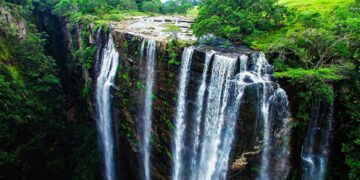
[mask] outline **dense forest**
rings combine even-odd
[[[103,179],[103,162],[96,121],[97,117],[95,90],[97,76],[96,62],[112,32],[114,22],[125,22],[141,17],[184,17],[193,20],[191,30],[196,37],[196,41],[186,42],[178,38],[179,28],[169,24],[165,32],[171,34],[165,46],[155,45],[157,60],[166,62],[158,71],[168,70],[158,77],[156,88],[164,94],[150,94],[155,104],[154,116],[166,125],[156,125],[152,133],[167,132],[160,135],[151,135],[150,140],[159,162],[154,162],[153,175],[153,179],[170,179],[166,174],[171,163],[166,163],[167,158],[173,159],[168,147],[168,133],[176,129],[173,115],[176,110],[175,105],[180,96],[175,97],[180,88],[172,88],[177,80],[169,81],[177,78],[183,63],[181,53],[186,51],[186,46],[199,45],[221,48],[229,51],[239,47],[246,47],[247,50],[263,52],[273,68],[273,78],[288,94],[292,121],[290,125],[292,129],[290,144],[292,148],[290,160],[292,168],[285,179],[307,179],[301,176],[300,160],[294,156],[301,154],[302,142],[313,117],[314,104],[321,104],[320,108],[332,103],[334,121],[331,139],[331,149],[324,179],[358,179],[360,172],[360,160],[358,155],[360,146],[360,0],[179,0],[170,0],[163,2],[159,0],[0,0],[0,179]],[[127,66],[121,63],[116,76],[117,92],[114,104],[117,108],[120,123],[114,122],[116,151],[120,152],[116,159],[119,163],[117,179],[136,179],[141,176],[133,166],[141,166],[133,162],[140,160],[132,152],[141,139],[134,136],[136,118],[131,119],[128,110],[135,107],[134,101],[135,97],[127,95],[142,90],[146,91],[148,84],[133,79],[138,74],[126,70]],[[120,61],[125,61],[124,55],[132,65],[134,57],[139,55],[138,50],[145,46],[137,39],[130,41],[126,34],[124,38],[114,35],[115,46],[120,52]],[[242,179],[234,173],[228,174],[225,179]],[[258,172],[259,167],[252,166],[250,174]],[[194,79],[188,77],[190,84]]]

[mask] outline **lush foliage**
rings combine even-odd
[[[7,178],[16,178],[21,174],[22,177],[26,176],[30,178],[44,178],[56,175],[63,177],[61,169],[66,169],[64,151],[62,136],[66,136],[64,129],[65,117],[63,95],[59,78],[57,77],[55,61],[51,57],[44,55],[44,40],[40,38],[38,34],[28,34],[26,38],[19,41],[18,37],[8,34],[7,37],[0,37],[1,50],[3,54],[0,63],[0,141],[1,145],[0,154],[0,166],[2,177]],[[41,173],[32,173],[36,171]]]
[[[349,78],[358,64],[360,42],[359,39],[359,31],[357,27],[360,25],[359,17],[360,13],[358,9],[359,4],[355,3],[348,7],[339,7],[332,12],[332,16],[324,16],[316,12],[305,13],[299,12],[294,12],[287,25],[293,27],[285,30],[285,38],[276,39],[273,43],[267,45],[267,48],[274,59],[274,66],[276,71],[279,71],[275,74],[280,78],[286,77],[295,80],[304,81],[304,79],[315,78],[324,81],[339,80]]]
[[[359,84],[358,80],[359,76],[359,61],[360,43],[359,32],[360,18],[359,1],[352,3],[348,1],[334,5],[335,0],[322,9],[318,6],[318,10],[303,7],[301,2],[295,4],[288,1],[286,2],[300,8],[300,11],[293,11],[291,17],[289,17],[285,28],[265,35],[259,38],[253,36],[248,38],[249,42],[256,46],[264,48],[269,51],[274,60],[274,66],[276,71],[275,75],[280,78],[286,79],[298,88],[296,116],[302,130],[307,125],[300,122],[306,122],[309,116],[311,102],[320,97],[327,97],[328,101],[336,97],[338,102],[335,104],[337,117],[337,123],[341,130],[337,131],[338,140],[344,142],[341,150],[346,159],[337,159],[344,162],[350,170],[346,178],[353,179],[357,179],[360,165],[359,158],[355,155],[359,150],[359,121],[360,117],[356,109],[359,109]],[[330,171],[329,176],[339,176],[336,178],[344,178],[346,172],[338,173],[335,171]],[[341,84],[335,94],[328,89],[332,84]],[[332,166],[339,166],[338,162]]]
[[[201,2],[199,16],[196,18],[194,26],[194,31],[197,36],[205,35],[211,33],[217,36],[241,42],[244,37],[251,34],[267,31],[281,27],[285,19],[286,9],[282,6],[276,3],[276,0],[207,0]]]
[[[163,12],[172,14],[177,13],[184,13],[194,5],[190,0],[170,0],[166,2],[163,8]]]
[[[210,33],[237,43],[243,43],[265,51],[275,67],[275,76],[282,81],[292,85],[296,92],[294,98],[296,102],[293,106],[294,125],[305,133],[310,117],[312,105],[321,102],[334,103],[338,106],[336,123],[342,128],[336,133],[341,140],[344,162],[349,170],[347,175],[349,179],[357,179],[359,175],[360,162],[358,154],[360,145],[359,99],[360,83],[359,67],[360,51],[360,11],[359,1],[345,0],[301,0],[260,0],[203,0],[199,9],[194,8],[190,14],[198,16],[193,27],[196,35],[202,36]],[[1,176],[7,179],[18,179],[25,175],[31,179],[48,179],[52,177],[82,179],[95,179],[97,174],[98,156],[97,145],[93,138],[96,134],[96,129],[82,120],[86,118],[66,102],[70,99],[63,91],[64,80],[60,81],[58,74],[59,70],[54,59],[46,55],[44,34],[39,33],[30,25],[27,37],[20,40],[9,26],[1,24],[0,45],[0,164]],[[91,23],[103,25],[113,21],[120,21],[132,16],[161,13],[184,13],[195,5],[188,0],[171,0],[164,4],[157,0],[5,0],[9,2],[21,5],[25,8],[18,8],[19,12],[33,10],[52,13],[69,22],[69,28],[80,26],[84,27]],[[71,68],[61,67],[63,71],[74,71],[79,67],[85,71],[91,70],[96,47],[87,42],[88,33],[80,30],[77,43],[84,45],[73,47],[74,63]],[[168,65],[176,66],[180,64],[181,49],[184,45],[177,41],[178,26],[169,25],[166,31],[172,35],[173,39],[166,48]],[[92,82],[88,78],[79,89],[81,98],[70,101],[89,100],[92,96]],[[122,79],[129,80],[129,73],[118,74]],[[135,88],[144,89],[144,85],[136,81]],[[125,99],[123,104],[132,105]],[[167,126],[172,126],[168,118],[164,118],[169,122]],[[172,72],[168,72],[173,77],[177,76]],[[84,103],[78,108],[85,108]]]
[[[350,167],[350,171],[348,177],[350,179],[357,179],[360,175],[360,159],[358,154],[360,150],[360,111],[359,113],[360,105],[359,101],[360,97],[359,91],[360,93],[360,72],[358,67],[356,71],[352,72],[354,73],[351,79],[347,82],[342,85],[342,89],[340,93],[340,101],[344,104],[345,108],[344,112],[340,114],[341,119],[344,123],[343,124],[344,130],[346,133],[346,141],[342,143],[342,150],[345,154],[345,164]]]
[[[141,9],[144,11],[156,13],[160,13],[161,8],[162,6],[162,2],[161,4],[160,0],[153,0],[149,1],[143,1],[141,4]]]
[[[59,77],[59,69],[54,59],[46,54],[50,53],[48,48],[44,48],[48,42],[43,37],[50,37],[43,33],[38,33],[37,29],[30,21],[31,16],[26,16],[21,13],[29,13],[30,9],[18,7],[10,13],[22,20],[24,16],[28,18],[26,24],[26,36],[19,38],[17,27],[5,28],[10,26],[3,22],[0,23],[1,32],[0,37],[0,139],[1,146],[0,151],[0,167],[1,177],[7,179],[21,179],[25,177],[29,179],[47,179],[55,177],[62,179],[68,179],[72,178],[87,179],[96,178],[98,163],[97,143],[93,139],[96,135],[96,128],[92,125],[88,125],[81,111],[75,110],[69,103],[70,96],[64,93],[64,84],[70,83]],[[82,51],[78,51],[77,55],[82,66],[88,67],[89,59],[93,52],[92,48],[86,48]],[[41,3],[39,8],[46,10],[45,3]],[[0,4],[4,6],[14,6],[10,4]],[[18,1],[19,4],[26,3]]]

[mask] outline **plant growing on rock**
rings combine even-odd
[[[166,28],[167,28],[165,31],[165,32],[170,34],[170,36],[174,41],[178,42],[178,34],[181,30],[179,26],[177,26],[174,24],[166,24]]]

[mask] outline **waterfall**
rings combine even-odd
[[[187,109],[189,100],[187,96],[188,84],[188,80],[191,76],[188,71],[191,65],[191,56],[194,50],[193,48],[186,48],[183,54],[177,103],[177,112],[175,122],[173,158],[173,169],[172,180],[179,180],[185,179],[196,180],[210,180],[227,179],[230,156],[236,136],[236,127],[239,120],[240,109],[245,90],[249,86],[253,86],[262,87],[262,91],[259,101],[261,105],[259,109],[264,126],[263,140],[264,144],[261,157],[261,174],[258,179],[265,179],[271,175],[274,175],[280,179],[285,179],[288,172],[288,157],[289,153],[288,144],[289,134],[288,109],[288,105],[286,93],[273,82],[271,80],[271,65],[267,62],[263,53],[252,53],[250,58],[247,54],[231,55],[223,54],[213,51],[207,51],[199,85],[194,102],[196,108],[192,109]],[[281,125],[285,130],[276,131],[272,125],[276,123]],[[275,151],[279,151],[280,155],[275,157],[276,161],[270,157]],[[184,132],[190,132],[190,138],[185,138]],[[272,139],[272,132],[276,132],[278,136]],[[275,147],[280,141],[283,146],[279,147]],[[277,172],[270,173],[270,169]],[[190,120],[184,118],[191,118]]]
[[[204,98],[206,87],[207,73],[208,75],[210,61],[214,54],[215,54],[214,50],[206,53],[206,56],[204,69],[202,75],[201,84],[197,93],[196,103],[197,109],[194,118],[195,119],[192,137],[193,135],[193,144],[190,158],[190,169],[197,169],[198,163],[198,155],[200,139],[200,127],[204,102]],[[196,175],[197,174],[191,174],[190,179],[195,179]]]
[[[142,159],[145,175],[144,180],[151,180],[150,157],[151,149],[150,144],[152,117],[153,92],[153,88],[155,79],[156,49],[156,40],[148,40],[147,45],[147,50],[146,61],[147,59],[146,68],[146,85],[145,100],[143,109],[142,126],[141,132],[142,136],[142,141],[141,145],[142,153],[143,161]],[[143,60],[145,44],[145,38],[142,44],[140,56],[142,61]]]
[[[327,107],[327,112],[320,112],[320,104],[315,104],[313,107],[311,120],[301,153],[301,157],[303,165],[303,171],[302,180],[322,180],[325,178],[325,174],[329,151],[330,139],[332,127],[333,119],[333,106]]]
[[[233,58],[219,55],[215,55],[211,72],[210,84],[208,86],[208,96],[206,100],[207,106],[205,109],[204,126],[204,131],[200,153],[200,159],[196,179],[204,179],[208,180],[213,179],[219,179],[224,176],[222,169],[227,169],[227,159],[231,148],[232,138],[233,137],[232,132],[237,119],[229,117],[236,117],[235,113],[237,112],[239,103],[235,102],[236,106],[230,106],[228,105],[233,104],[237,96],[233,97],[231,96],[233,88],[230,88],[236,83],[230,80],[235,74],[237,58]],[[228,125],[224,127],[224,123]],[[232,127],[227,128],[227,126],[232,126]],[[240,93],[238,91],[233,93]],[[225,163],[220,161],[226,161]]]
[[[284,90],[276,86],[274,87],[270,79],[268,71],[271,71],[271,67],[267,62],[264,54],[260,53],[257,57],[252,57],[257,62],[255,67],[257,82],[262,84],[261,106],[260,111],[263,122],[262,148],[260,170],[259,180],[278,179],[286,179],[289,171],[289,157],[290,151],[288,147],[289,143],[290,127],[287,96]],[[280,125],[280,128],[274,128]]]
[[[268,115],[269,109],[269,103],[267,99],[267,85],[266,81],[268,81],[267,77],[262,77],[261,71],[263,67],[263,66],[267,66],[266,61],[266,59],[264,62],[264,57],[260,56],[260,57],[256,63],[256,74],[259,81],[262,85],[263,89],[261,90],[263,91],[261,99],[261,113],[263,120],[264,127],[263,130],[263,142],[262,147],[263,145],[261,160],[260,180],[261,179],[269,179],[269,168],[268,170],[269,162],[269,151],[271,138],[270,135],[270,124]]]
[[[286,179],[289,172],[289,154],[290,156],[289,141],[290,137],[289,136],[291,128],[290,125],[288,109],[288,99],[286,94],[284,90],[278,87],[271,95],[267,100],[265,97],[267,95],[262,94],[262,104],[261,113],[263,116],[264,123],[264,127],[263,138],[260,175],[257,179],[265,180],[270,179]],[[276,130],[274,129],[275,123],[281,124]],[[263,90],[267,90],[264,87]]]
[[[145,38],[142,42],[141,48],[140,51],[140,56],[141,62],[144,58],[144,55],[146,43],[146,39]]]
[[[173,154],[173,169],[172,180],[179,180],[183,179],[182,176],[181,171],[183,167],[183,158],[184,136],[186,124],[185,125],[186,103],[186,95],[187,97],[186,89],[189,77],[189,73],[191,62],[192,55],[194,51],[194,47],[185,48],[182,56],[182,60],[178,90],[176,111],[175,125],[175,129],[172,154]]]
[[[113,39],[110,33],[108,42],[106,46],[103,50],[103,52],[100,71],[96,83],[96,120],[99,133],[101,149],[102,149],[102,156],[104,163],[105,175],[105,179],[110,180],[116,179],[115,170],[115,163],[113,129],[111,110],[111,88],[114,84],[114,82],[119,62],[119,55],[114,46]]]
[[[102,38],[102,33],[101,35],[102,31],[101,28],[99,28],[96,33],[96,44],[98,48],[97,49],[95,59],[96,57],[95,62],[95,71],[94,69],[95,73],[95,77],[97,77],[100,70],[101,61],[102,55],[102,43],[103,39]]]

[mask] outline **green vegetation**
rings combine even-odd
[[[178,41],[178,34],[181,30],[179,26],[177,26],[174,24],[167,24],[166,26],[167,30],[166,28],[165,32],[169,33],[172,39],[172,40],[177,41]]]
[[[296,103],[292,108],[293,115],[296,119],[293,123],[299,130],[299,135],[305,132],[310,118],[311,109],[321,103],[331,104],[335,101],[341,101],[341,105],[337,104],[337,120],[341,129],[338,133],[346,136],[338,138],[343,142],[341,151],[347,160],[341,159],[349,170],[347,176],[345,170],[340,168],[335,171],[329,171],[328,175],[336,179],[356,179],[359,175],[360,161],[355,152],[359,152],[360,143],[359,138],[359,113],[354,109],[359,109],[359,88],[360,44],[360,0],[278,0],[257,1],[237,0],[228,0],[224,1],[214,0],[203,1],[200,7],[198,16],[193,27],[196,35],[200,36],[210,33],[229,40],[236,44],[243,44],[248,45],[255,49],[262,50],[266,52],[275,69],[275,76],[283,82],[290,83],[296,92],[293,98]]]
[[[161,0],[155,0],[151,1],[143,1],[141,4],[141,8],[143,11],[156,13],[160,13],[160,9],[162,5],[163,4],[159,1]]]
[[[14,29],[7,31],[5,36],[0,36],[1,57],[0,62],[0,139],[1,146],[0,153],[0,167],[3,171],[2,178],[9,179],[24,177],[36,179],[46,178],[54,175],[66,178],[63,174],[66,168],[64,151],[67,147],[62,147],[63,139],[66,135],[66,130],[64,129],[65,115],[63,94],[59,78],[57,76],[56,67],[54,59],[46,55],[43,47],[45,42],[39,33],[28,26],[27,36],[20,40],[16,35],[16,30]],[[35,172],[43,172],[40,174],[35,174]]]
[[[340,80],[343,78],[335,73],[337,72],[336,68],[320,68],[315,70],[313,69],[306,70],[301,68],[297,68],[299,69],[289,69],[288,71],[280,72],[275,72],[275,76],[279,78],[286,78],[300,80],[304,81],[308,79],[314,78],[321,79],[327,81]]]
[[[108,24],[110,20],[111,21],[120,21],[133,16],[143,16],[161,14],[165,14],[184,13],[190,8],[195,5],[188,0],[171,0],[164,4],[159,0],[120,0],[116,1],[110,0],[93,0],[89,1],[75,0],[55,0],[51,5],[47,4],[46,6],[54,6],[53,13],[63,17],[70,17],[71,22],[77,22],[86,20],[90,20],[91,22],[104,23]]]
[[[341,86],[341,90],[339,93],[339,99],[340,99],[339,103],[343,104],[345,111],[340,113],[339,119],[343,123],[342,127],[344,130],[346,136],[344,137],[345,141],[341,141],[342,147],[341,151],[345,154],[345,163],[350,169],[347,178],[356,180],[360,175],[360,158],[358,154],[360,147],[360,111],[359,113],[360,105],[360,93],[359,95],[360,89],[360,74],[359,67],[357,67],[356,71],[353,72],[352,78],[345,82]]]
[[[357,179],[360,175],[360,162],[358,154],[360,145],[360,123],[359,104],[360,78],[359,72],[360,60],[360,0],[205,0],[198,6],[189,0],[171,0],[164,4],[156,0],[7,0],[0,2],[0,5],[9,7],[16,20],[21,20],[23,16],[28,17],[26,26],[27,36],[19,37],[17,24],[0,23],[0,167],[3,173],[1,177],[7,179],[21,179],[25,176],[30,179],[47,179],[55,177],[66,179],[96,179],[99,175],[98,171],[99,161],[97,145],[93,138],[97,136],[93,121],[89,122],[89,112],[80,109],[87,109],[93,96],[93,82],[91,78],[82,79],[68,82],[61,78],[60,69],[65,74],[81,76],[91,71],[97,47],[89,39],[100,26],[107,32],[110,21],[122,21],[135,16],[146,16],[162,14],[184,14],[188,16],[197,17],[193,29],[197,37],[210,33],[226,39],[225,48],[231,43],[248,45],[255,49],[263,50],[275,68],[275,77],[282,83],[288,83],[294,91],[293,126],[300,134],[305,132],[310,119],[312,106],[324,103],[331,104],[335,102],[336,107],[335,118],[339,128],[336,133],[340,142],[340,160],[347,166],[339,171],[329,171],[329,176],[336,175],[333,179]],[[53,20],[49,16],[39,17],[30,17],[37,13],[51,15],[67,25],[67,32],[71,39],[69,53],[55,60],[50,55],[51,34],[40,33],[34,25],[36,21],[47,21],[46,24],[51,24]],[[133,91],[144,91],[145,85],[140,81],[134,81],[135,73],[120,67],[118,78],[124,85],[117,94],[122,97],[117,104],[127,113],[133,112],[135,106],[134,97],[125,97]],[[188,45],[178,41],[179,27],[168,23],[166,31],[172,35],[172,39],[165,48],[164,56],[158,58],[166,61],[168,67],[176,67],[181,64],[181,50]],[[157,104],[155,110],[162,111],[160,119],[165,129],[173,129],[170,113],[174,107],[169,104]],[[119,125],[121,133],[132,141],[137,141],[132,120]],[[177,75],[175,71],[165,73],[167,87],[173,87]],[[64,89],[65,84],[77,86],[74,100],[68,97]],[[135,43],[123,41],[126,51],[130,51]],[[159,93],[152,97],[157,100],[162,99],[170,100],[166,95]],[[74,108],[74,101],[78,101],[79,109]],[[176,96],[169,96],[171,100],[176,101]],[[255,166],[251,169],[256,172],[259,168]],[[153,140],[160,144],[154,135]],[[171,156],[165,147],[164,152]],[[68,63],[62,66],[64,60]]]
[[[329,13],[333,10],[339,6],[348,7],[349,5],[355,1],[356,0],[304,0],[300,1],[290,0],[279,0],[279,3],[284,5],[290,8],[294,8],[300,11],[313,12],[322,13],[320,14],[325,14]]]
[[[186,16],[193,17],[197,17],[199,14],[199,6],[193,6],[192,8],[188,9],[187,13],[186,11]]]
[[[328,26],[335,27],[333,23],[332,19],[339,15],[334,16],[333,10],[340,9],[344,11],[348,10],[348,7],[353,4],[356,0],[306,0],[302,1],[288,0],[279,0],[279,4],[285,5],[286,7],[290,8],[291,15],[288,17],[284,27],[272,30],[265,33],[261,36],[254,36],[248,37],[245,41],[246,43],[251,44],[253,48],[260,49],[268,51],[271,44],[282,39],[284,34],[288,32],[295,32],[303,29],[304,24],[302,22],[305,20],[310,20],[314,23],[321,24]]]
[[[276,4],[276,0],[228,0],[224,1],[220,0],[209,0],[200,4],[200,8],[199,15],[196,19],[193,27],[194,33],[198,36],[204,35],[210,33],[220,37],[226,38],[236,42],[243,42],[243,38],[249,35],[262,33],[281,27],[285,18],[287,12],[285,7],[280,5]],[[235,10],[234,7],[238,7]]]
[[[97,143],[93,138],[96,134],[96,128],[88,123],[84,114],[76,109],[69,103],[70,97],[64,93],[64,84],[69,83],[60,78],[59,67],[50,55],[48,43],[44,37],[50,37],[46,34],[39,32],[35,25],[34,16],[29,15],[36,6],[31,6],[25,1],[9,1],[25,5],[21,7],[13,4],[0,2],[0,6],[11,8],[11,16],[17,17],[9,23],[23,22],[26,29],[26,36],[19,36],[19,26],[9,26],[5,20],[0,23],[0,138],[1,147],[0,152],[0,161],[1,177],[7,179],[21,179],[25,177],[29,179],[48,179],[54,177],[65,179],[76,178],[89,179],[98,177],[97,168],[99,163]],[[76,54],[79,59],[81,66],[89,68],[93,58],[93,49],[84,47],[84,51],[79,50]],[[91,82],[86,82],[82,92],[84,96],[90,96],[92,88]],[[50,2],[32,1],[40,4],[43,9]],[[23,17],[28,18],[23,21]],[[50,18],[48,23],[52,23]],[[68,62],[70,67],[72,62]]]
[[[176,14],[174,13],[182,14],[187,12],[190,8],[194,6],[194,2],[193,4],[190,0],[170,0],[166,2],[163,8],[163,12],[171,14]]]

